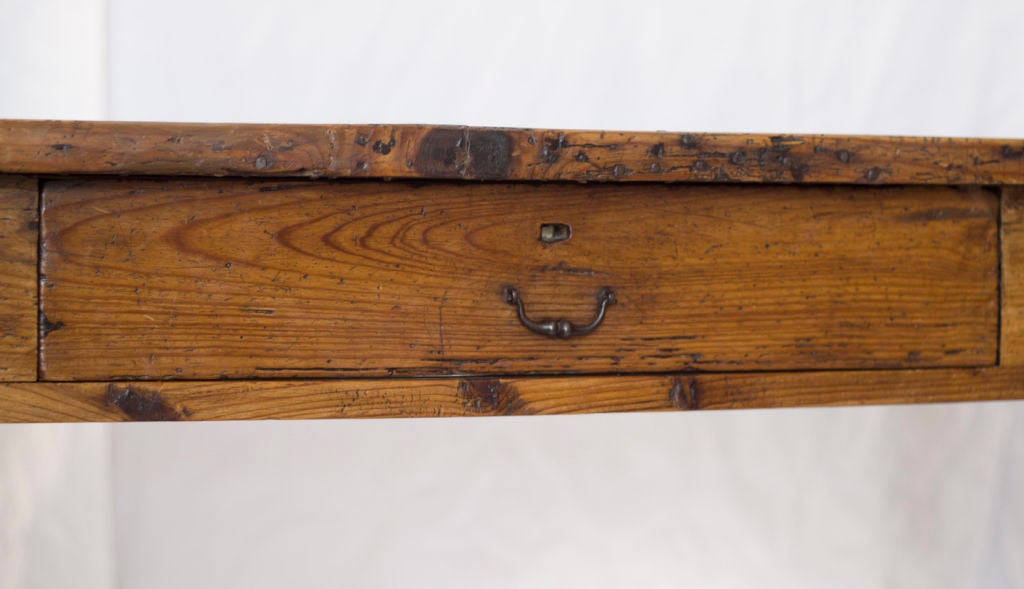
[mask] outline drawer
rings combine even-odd
[[[621,373],[685,371],[752,371],[992,366],[997,359],[999,286],[998,195],[982,188],[921,187],[506,183],[342,181],[73,179],[46,182],[42,195],[40,376],[49,380],[265,378],[483,374]],[[615,295],[593,332],[553,338],[527,329],[507,293],[515,287],[527,320],[563,319],[578,328],[599,319],[600,295],[607,288]]]

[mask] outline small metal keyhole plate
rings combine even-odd
[[[572,236],[572,230],[569,225],[561,223],[547,223],[541,225],[540,232],[540,241],[550,244],[556,243],[567,240]]]

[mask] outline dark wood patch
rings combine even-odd
[[[135,421],[176,421],[188,416],[188,412],[184,409],[180,410],[169,403],[163,398],[159,391],[149,389],[137,384],[124,384],[112,383],[107,386],[105,405],[116,407],[127,416]]]
[[[421,139],[417,155],[413,163],[416,170],[424,174],[438,177],[489,180],[502,179],[508,176],[511,170],[515,146],[513,138],[501,131],[466,129],[442,129],[432,129]]]
[[[467,409],[476,413],[500,415],[525,414],[531,413],[514,386],[499,379],[467,379],[459,381],[458,390],[460,398]]]
[[[1024,140],[962,139],[891,137],[539,130],[397,125],[228,125],[102,122],[0,121],[0,173],[73,174],[352,177],[431,179],[459,178],[544,181],[824,183],[923,184],[1024,184],[1020,163],[1024,149]]]

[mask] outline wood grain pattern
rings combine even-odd
[[[899,137],[580,131],[386,125],[261,125],[144,123],[0,120],[0,173],[71,174],[346,177],[373,178],[603,181],[920,184],[1024,184],[1024,140]]]
[[[1002,302],[1000,364],[1010,366],[1024,366],[1024,190],[1014,187],[1003,190],[1001,219],[1002,275]]]
[[[47,321],[42,344],[42,374],[49,380],[170,379],[702,371],[994,365],[998,343],[998,194],[979,189],[928,188],[681,186],[331,182],[85,180],[49,182],[44,189],[42,306]],[[615,288],[619,300],[596,333],[577,340],[555,341],[525,331],[502,296],[506,285],[519,286],[532,316],[565,316],[581,324],[594,313],[595,294],[603,285]],[[573,239],[552,246],[538,241],[539,226],[546,222],[569,223]]]
[[[0,381],[36,381],[37,363],[37,319],[38,313],[37,290],[38,216],[38,182],[32,178],[12,176],[0,176]]]
[[[403,417],[445,417],[688,410],[703,410],[1007,400],[1024,398],[1024,368],[990,368],[831,372],[715,374],[684,374],[664,376],[381,380],[164,382],[136,383],[117,382],[0,384],[0,422],[143,421],[170,421]]]

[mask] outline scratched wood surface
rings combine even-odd
[[[604,181],[919,184],[1024,184],[1024,139],[965,139],[902,137],[533,130],[397,125],[258,125],[0,120],[0,173],[225,176],[277,176],[382,178]]]
[[[1005,189],[1003,194],[1001,219],[1002,235],[1002,314],[1000,360],[1001,365],[1018,366],[1024,365],[1024,190],[1016,187]]]
[[[49,380],[256,378],[480,374],[648,372],[686,370],[731,371],[993,365],[998,347],[998,194],[981,189],[840,187],[497,184],[206,180],[170,181],[70,180],[46,182],[43,200],[41,372]],[[529,314],[586,322],[594,313],[599,288],[614,287],[618,300],[594,335],[561,342],[524,330],[502,294],[507,285],[519,286]],[[537,240],[541,223],[570,224],[573,238],[553,245]]]
[[[1004,368],[780,373],[692,374],[610,377],[578,377],[348,380],[117,382],[0,384],[0,422],[146,421],[408,417],[442,417],[736,409],[1003,400],[1024,398],[1024,368]]]
[[[38,215],[38,182],[33,178],[0,175],[0,381],[33,381],[37,375],[37,287]]]

